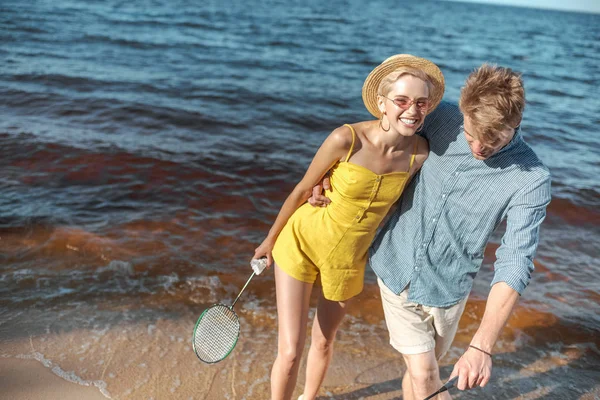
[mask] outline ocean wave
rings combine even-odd
[[[82,41],[89,44],[93,43],[110,44],[121,46],[129,47],[142,50],[165,49],[169,48],[172,45],[166,42],[162,42],[152,41],[154,42],[136,40],[130,39],[119,38],[115,38],[110,36],[94,34],[85,34],[82,39]]]

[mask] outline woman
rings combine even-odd
[[[320,280],[322,288],[313,325],[311,346],[308,356],[303,400],[315,399],[333,354],[333,341],[349,300],[362,291],[367,252],[377,228],[392,206],[399,198],[406,184],[422,165],[428,154],[428,143],[415,133],[422,127],[425,116],[439,104],[444,92],[444,79],[439,67],[427,60],[409,55],[396,55],[387,59],[370,73],[363,86],[363,99],[368,111],[379,119],[344,125],[334,130],[326,139],[317,152],[305,175],[285,201],[267,237],[255,251],[254,258],[266,256],[269,267],[275,261],[275,274],[278,316],[278,354],[271,373],[272,400],[290,400],[293,394],[306,334],[310,294],[315,281]],[[330,195],[332,202],[327,208],[315,208],[304,202],[310,197],[312,189],[330,169],[332,191]]]

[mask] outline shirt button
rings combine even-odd
[[[459,174],[459,173],[457,170],[454,174],[455,176]]]
[[[414,270],[417,271],[420,269],[417,267],[415,267]]]
[[[424,248],[425,246],[426,248],[426,244],[424,243],[420,246]]]
[[[378,182],[381,181],[381,177],[379,175],[376,179]]]
[[[446,194],[442,194],[442,198],[445,198],[446,196]]]
[[[432,218],[432,222],[435,222],[436,220],[436,218]]]

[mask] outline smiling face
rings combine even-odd
[[[429,88],[427,82],[417,77],[407,74],[401,76],[387,87],[387,93],[382,93],[378,98],[379,109],[383,114],[383,126],[389,123],[390,129],[393,129],[404,136],[412,136],[423,123],[425,117],[428,110],[428,106]]]
[[[482,135],[478,134],[479,130],[468,116],[464,116],[464,121],[463,128],[464,134],[473,155],[476,159],[481,160],[487,159],[499,151],[511,141],[515,133],[515,129],[511,128],[507,128],[500,131],[496,131],[494,135],[489,135],[494,137],[487,140],[480,139]]]

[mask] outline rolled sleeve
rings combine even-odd
[[[491,286],[499,282],[504,282],[521,295],[529,283],[534,267],[533,261],[539,242],[539,236],[540,226],[546,215],[546,208],[551,199],[551,186],[549,173],[544,178],[525,188],[514,198],[509,207],[507,214],[507,227],[500,246],[496,252],[497,259],[494,265],[495,271]]]

